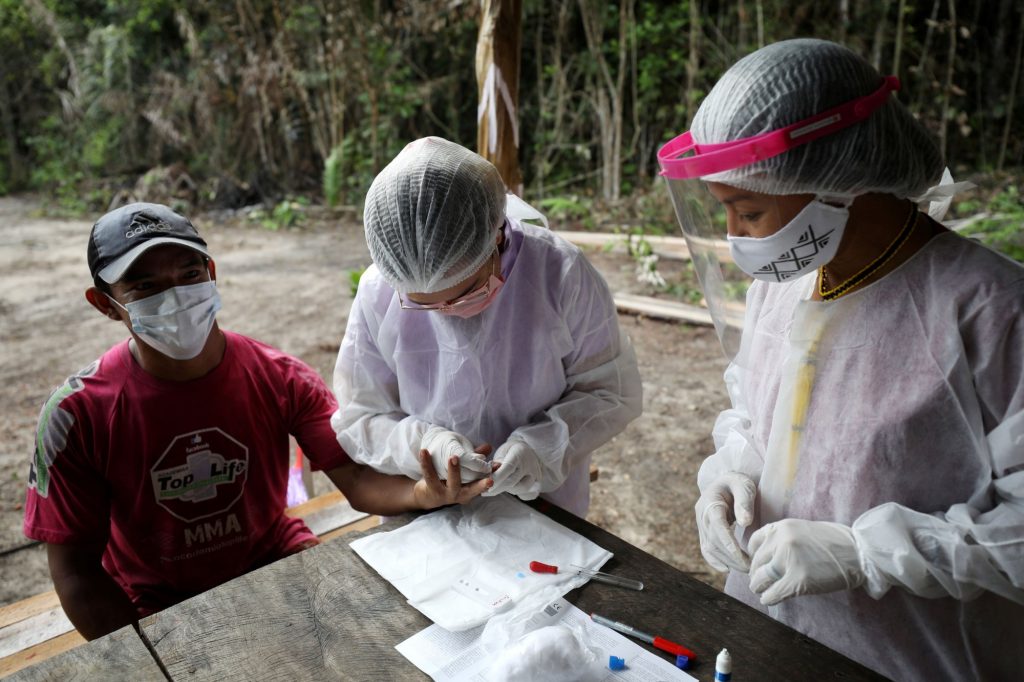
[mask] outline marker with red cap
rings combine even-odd
[[[579,574],[585,575],[592,579],[605,583],[640,591],[644,587],[643,582],[573,565],[569,571]],[[531,561],[529,565],[531,571],[538,573],[558,573],[559,567],[536,561]]]
[[[663,638],[642,632],[630,626],[620,622],[614,621],[592,613],[591,618],[596,622],[607,627],[632,636],[653,645],[653,646],[676,656],[681,655],[688,657],[689,661],[692,662],[696,660],[696,654],[681,645]]]

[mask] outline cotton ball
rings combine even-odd
[[[537,629],[525,635],[502,653],[489,670],[488,679],[497,682],[596,682],[602,678],[601,672],[595,674],[594,655],[590,650],[583,646],[570,630],[556,625]]]

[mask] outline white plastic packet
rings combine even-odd
[[[350,545],[368,564],[402,593],[410,604],[440,626],[450,631],[462,631],[482,624],[499,612],[524,609],[530,614],[588,580],[575,573],[540,574],[529,571],[529,563],[533,560],[564,567],[574,565],[594,569],[600,568],[613,554],[510,496],[504,495],[492,498],[479,498],[466,505],[452,507],[427,514],[396,530],[367,536],[353,541]]]

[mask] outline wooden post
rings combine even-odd
[[[475,62],[479,96],[477,152],[496,166],[509,191],[522,195],[522,177],[518,159],[519,143],[518,94],[521,36],[521,0],[481,0],[481,23],[477,46]]]

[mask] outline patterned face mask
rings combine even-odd
[[[833,259],[841,241],[849,215],[848,206],[831,206],[820,197],[816,197],[787,224],[773,235],[761,238],[728,236],[730,251],[736,266],[756,279],[768,282],[786,282],[825,265]]]

